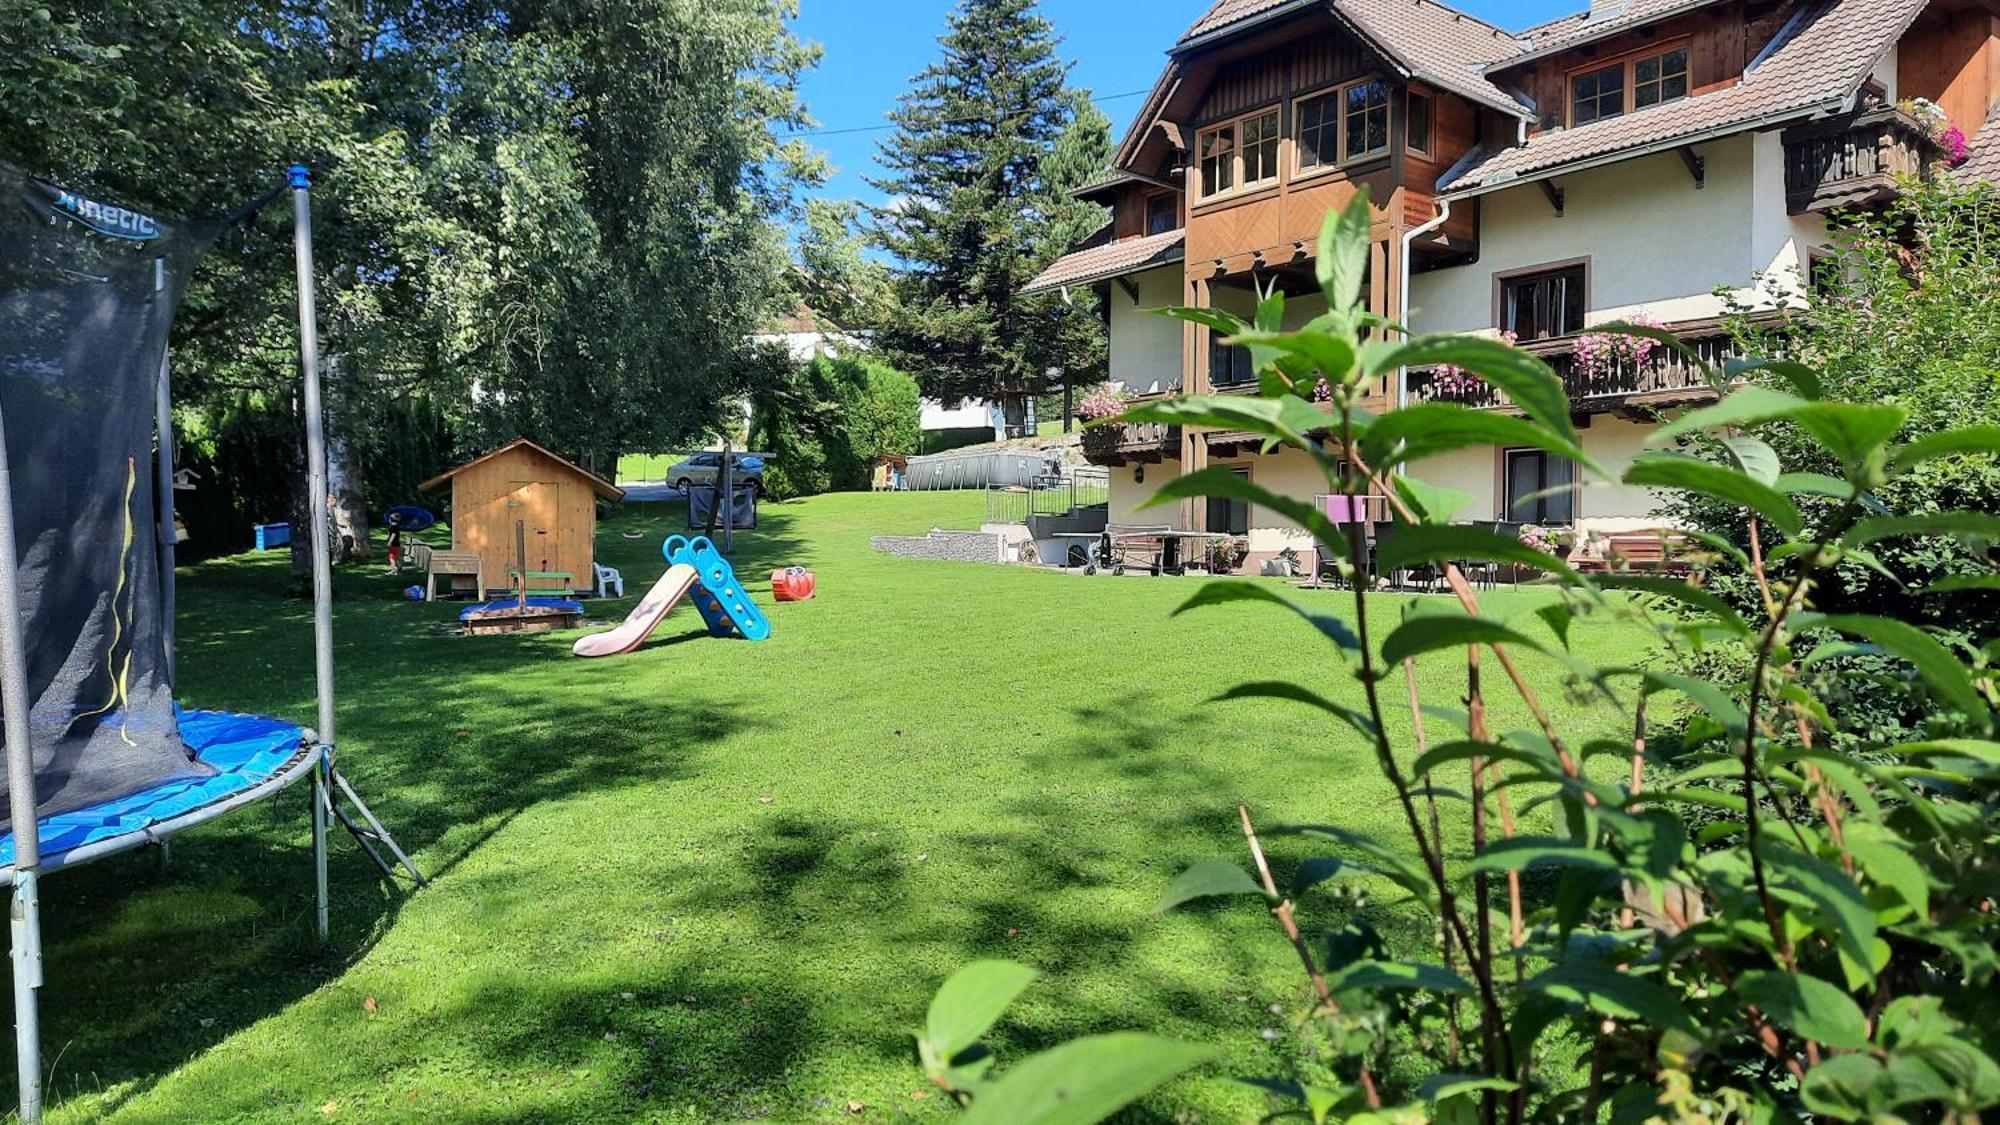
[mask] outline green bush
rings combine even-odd
[[[765,392],[753,427],[754,441],[775,455],[764,476],[767,495],[780,499],[837,491],[864,490],[871,487],[875,458],[882,453],[909,454],[919,444],[920,406],[917,381],[900,371],[860,357],[821,357],[789,373],[781,387]]]
[[[1585,482],[1608,476],[1581,447],[1562,381],[1541,360],[1495,339],[1406,335],[1357,303],[1367,269],[1371,208],[1366,190],[1328,224],[1317,266],[1330,311],[1301,332],[1284,332],[1284,295],[1264,300],[1253,323],[1210,309],[1177,310],[1258,357],[1261,393],[1142,404],[1127,420],[1251,432],[1314,460],[1330,493],[1385,496],[1400,527],[1374,561],[1318,508],[1216,467],[1169,481],[1154,504],[1205,496],[1256,504],[1298,522],[1342,567],[1354,612],[1338,619],[1260,582],[1209,582],[1181,610],[1275,603],[1299,615],[1327,642],[1318,661],[1299,660],[1299,681],[1234,685],[1216,700],[1287,700],[1366,740],[1406,834],[1394,844],[1343,828],[1339,807],[1322,824],[1258,825],[1251,808],[1235,810],[1250,862],[1205,859],[1163,888],[1160,910],[1218,896],[1254,899],[1299,962],[1298,1051],[1277,1073],[1240,1076],[1270,1095],[1273,1115],[1320,1122],[1790,1121],[1972,1122],[2000,1100],[1996,974],[2000,972],[2000,749],[1993,618],[1966,618],[1984,648],[1956,651],[1911,624],[1866,612],[1827,612],[1837,569],[1918,537],[1949,545],[1963,584],[2000,587],[1986,552],[2000,539],[2000,514],[1950,509],[1912,519],[1881,511],[1879,492],[2000,453],[2000,426],[1950,430],[1898,445],[1911,413],[1893,402],[1829,399],[1809,368],[1789,367],[1793,389],[1733,388],[1731,372],[1707,370],[1722,399],[1655,431],[1655,445],[1696,437],[1707,458],[1656,449],[1623,472],[1622,484],[1702,498],[1744,526],[1754,552],[1714,535],[1692,581],[1655,574],[1586,575],[1512,537],[1450,522],[1466,498],[1426,483],[1409,470],[1454,449],[1528,445],[1574,461]],[[982,1120],[1096,1122],[1207,1057],[1199,1049],[1136,1036],[1078,1041],[1002,1067],[975,1042],[1029,981],[1023,970],[986,963],[953,976],[934,1002],[917,1051],[928,1077]],[[1924,704],[1920,739],[1850,727],[1816,668],[1863,654]],[[1434,402],[1374,415],[1360,407],[1368,390],[1400,369],[1453,365],[1508,396],[1519,416]],[[1620,711],[1631,737],[1583,742],[1557,725],[1511,654],[1538,648],[1567,662],[1573,690]],[[1635,663],[1591,666],[1566,641],[1605,616],[1640,622],[1670,651],[1708,654],[1705,679]],[[1562,592],[1531,633],[1486,611],[1458,565],[1465,560],[1532,566]],[[1421,565],[1442,569],[1455,598],[1414,604],[1381,636],[1368,574]],[[1440,938],[1432,951],[1401,957],[1372,925],[1364,892],[1386,886]],[[1466,675],[1459,707],[1416,695],[1419,662],[1449,662]],[[1535,721],[1526,730],[1494,731],[1486,719],[1495,692],[1517,695]],[[1747,612],[1715,594],[1710,581],[1727,575],[1755,589]],[[1355,684],[1361,706],[1321,693],[1329,677]],[[1772,444],[1787,434],[1801,454],[1794,462]],[[1217,978],[1240,972],[1241,958],[1222,957]],[[1673,340],[1635,326],[1605,326],[1613,332]],[[1470,806],[1446,831],[1439,809]],[[1810,519],[1795,497],[1827,500]]]

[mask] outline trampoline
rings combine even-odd
[[[42,985],[39,876],[153,843],[310,779],[317,930],[323,941],[328,931],[327,836],[332,822],[343,825],[388,877],[424,878],[336,767],[327,469],[314,304],[309,174],[294,167],[287,182],[229,219],[207,222],[169,220],[46,182],[0,164],[0,708],[7,765],[0,823],[0,878],[12,886],[12,961],[22,1122],[39,1122],[42,1108],[37,989]],[[292,194],[299,305],[300,396],[312,530],[317,728],[264,716],[181,708],[174,691],[173,434],[167,347],[170,327],[193,268],[209,244],[288,191]]]

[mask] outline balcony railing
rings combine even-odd
[[[1134,462],[1157,463],[1169,457],[1179,458],[1182,433],[1181,426],[1158,423],[1131,423],[1127,422],[1087,428],[1083,431],[1082,446],[1086,459],[1096,465],[1115,466]]]
[[[1789,213],[1798,214],[1849,206],[1867,207],[1889,202],[1899,191],[1899,177],[1927,177],[1939,150],[1922,126],[1910,115],[1893,107],[1880,107],[1787,130],[1783,135],[1786,194]]]
[[[1528,343],[1524,349],[1540,356],[1563,381],[1573,409],[1578,413],[1612,412],[1629,406],[1695,400],[1716,394],[1701,366],[1663,345],[1643,364],[1620,359],[1586,372],[1575,361],[1573,339]],[[1434,401],[1451,402],[1476,408],[1499,409],[1511,406],[1505,395],[1471,375],[1447,376],[1434,371],[1412,371],[1408,379],[1412,402]],[[1734,353],[1732,339],[1706,324],[1696,332],[1681,330],[1681,340],[1705,362],[1718,368]]]

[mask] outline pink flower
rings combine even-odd
[[[1938,143],[1942,149],[1947,163],[1951,167],[1956,168],[1967,162],[1970,157],[1970,147],[1965,133],[1955,123],[1946,127],[1937,138]]]
[[[1078,415],[1086,421],[1098,421],[1117,417],[1123,414],[1126,408],[1126,392],[1118,384],[1106,383],[1086,394],[1077,404]]]
[[[1626,335],[1621,333],[1587,333],[1578,337],[1573,346],[1572,355],[1578,372],[1587,376],[1607,373],[1622,363],[1641,368],[1652,359],[1661,346],[1659,342],[1647,337]],[[1660,329],[1665,325],[1647,312],[1641,311],[1624,318],[1624,323],[1637,327]]]

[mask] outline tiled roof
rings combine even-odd
[[[1985,182],[2000,185],[2000,109],[1996,109],[1983,128],[1973,141],[1969,161],[1957,169],[1955,174],[1966,183]]]
[[[1085,285],[1180,261],[1184,259],[1184,231],[1176,230],[1156,235],[1104,244],[1076,251],[1057,260],[1023,288],[1022,293],[1029,294],[1050,291],[1066,286]]]
[[[1527,54],[1536,55],[1573,48],[1598,39],[1715,3],[1720,0],[1626,0],[1622,5],[1604,10],[1588,10],[1557,19],[1519,33]]]
[[[1680,140],[1697,141],[1759,123],[1806,115],[1846,100],[1862,83],[1878,58],[1898,39],[1929,0],[1831,0],[1804,18],[1783,43],[1735,86],[1575,128],[1544,132],[1525,145],[1500,149],[1468,165],[1445,189],[1449,193],[1460,193],[1619,154],[1632,149]]]
[[[1522,51],[1522,43],[1508,32],[1433,0],[1322,0],[1323,7],[1413,76],[1498,109],[1524,115],[1527,109],[1482,76],[1481,71],[1489,64]],[[1288,5],[1297,4],[1297,0],[1219,0],[1182,38],[1182,44]]]

